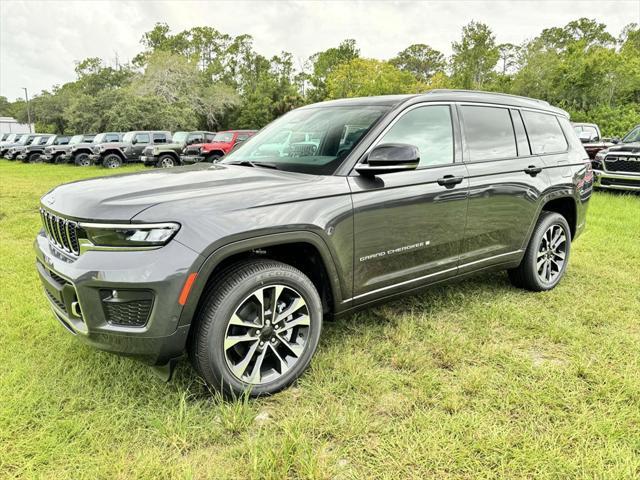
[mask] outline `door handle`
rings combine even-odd
[[[445,176],[438,179],[437,178],[437,183],[442,186],[444,186],[447,188],[452,188],[457,184],[461,183],[463,181],[463,177],[459,177],[451,175],[445,175]]]
[[[524,172],[528,174],[533,177],[542,172],[542,168],[534,165],[529,165],[528,167],[524,169]]]

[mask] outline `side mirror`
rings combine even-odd
[[[612,142],[610,143],[617,144],[621,142],[620,138],[616,137],[613,137],[610,141]]]
[[[134,145],[138,143],[138,140],[135,138],[133,138],[131,142],[132,145]]]
[[[579,138],[582,143],[589,143],[592,139],[591,140],[591,135],[587,132],[582,132],[579,134]]]
[[[369,154],[367,158],[367,163],[361,163],[356,166],[355,170],[360,174],[364,176],[372,176],[389,173],[414,170],[417,168],[420,158],[418,148],[412,145],[396,143],[389,143],[376,146]]]

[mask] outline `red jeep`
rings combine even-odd
[[[235,147],[239,143],[245,141],[256,133],[256,130],[229,130],[227,131],[217,132],[210,143],[193,144],[186,147],[180,157],[182,164],[191,164],[201,162],[216,162]]]

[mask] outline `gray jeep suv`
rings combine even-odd
[[[338,100],[298,108],[270,124],[220,162],[80,181],[60,186],[45,194],[41,202],[42,229],[35,239],[36,265],[47,298],[59,322],[79,340],[105,350],[135,356],[170,373],[176,361],[185,351],[208,384],[231,396],[247,391],[252,395],[271,394],[289,385],[306,369],[317,347],[324,316],[342,315],[433,284],[489,270],[507,270],[513,285],[533,291],[549,290],[558,284],[567,269],[572,243],[583,230],[593,177],[590,162],[565,112],[540,101],[507,95],[462,91],[434,91],[424,94]],[[284,131],[314,138],[304,149],[271,148]]]

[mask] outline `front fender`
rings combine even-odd
[[[329,248],[321,236],[309,231],[291,231],[257,236],[236,241],[221,246],[208,255],[197,271],[198,279],[194,284],[181,315],[179,324],[183,325],[191,323],[203,292],[208,281],[216,267],[224,260],[236,254],[273,246],[294,243],[307,243],[315,247],[320,254],[330,281],[330,286],[336,307],[342,305],[343,299],[350,295],[345,296],[335,264]]]

